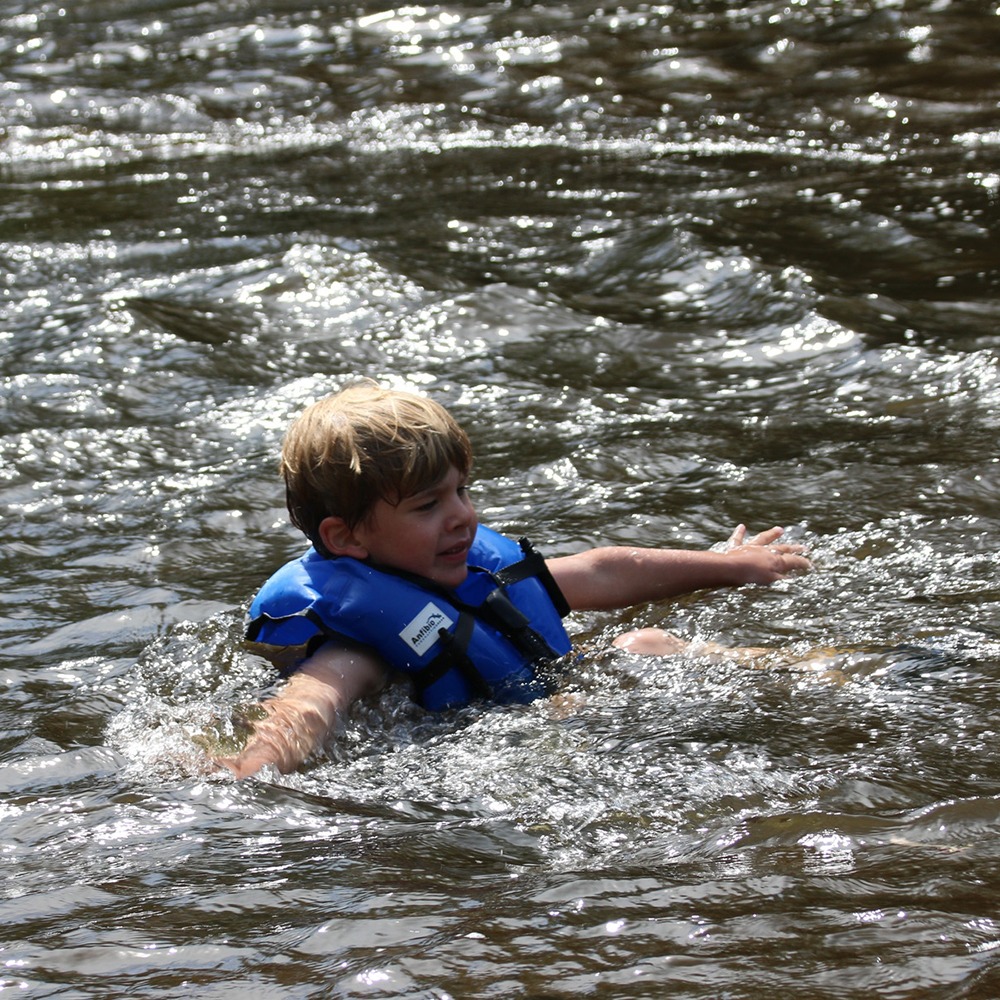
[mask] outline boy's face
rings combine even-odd
[[[372,562],[419,575],[447,588],[455,588],[466,579],[468,551],[476,532],[478,520],[466,489],[466,477],[452,466],[444,477],[431,487],[403,499],[395,506],[382,499],[376,503],[370,518],[353,530],[354,538],[366,550]]]

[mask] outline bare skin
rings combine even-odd
[[[811,563],[802,555],[802,546],[776,543],[783,533],[781,528],[772,528],[747,540],[745,526],[740,524],[729,539],[726,552],[691,552],[687,584],[693,582],[702,573],[710,581],[718,579],[720,561],[733,576],[731,585],[748,584],[770,584],[792,573],[807,571]],[[690,643],[663,629],[652,627],[627,632],[615,638],[611,644],[630,653],[644,655],[676,655],[690,648]],[[737,651],[714,643],[700,643],[699,651],[713,654],[733,656]],[[636,550],[638,564],[653,562],[659,550]],[[741,658],[764,651],[744,648],[739,651]],[[718,582],[707,582],[706,587],[718,587]],[[721,560],[710,560],[713,555],[720,556]],[[678,596],[666,592],[663,597]]]
[[[340,714],[346,711],[354,701],[377,692],[384,686],[389,673],[381,660],[372,654],[328,644],[321,647],[296,671],[277,695],[259,704],[267,717],[253,725],[251,737],[240,753],[234,756],[214,758],[216,763],[229,769],[239,779],[258,773],[265,765],[273,765],[282,773],[288,773],[296,768],[327,740]]]
[[[611,546],[546,561],[572,610],[610,610],[660,600],[708,588],[773,583],[791,574],[807,571],[811,565],[799,545],[778,542],[784,531],[776,526],[747,540],[745,527],[741,524],[730,537],[726,551],[697,551]],[[214,759],[240,779],[255,773],[270,764],[284,774],[295,769],[328,740],[338,718],[356,700],[380,689],[389,678],[389,667],[373,653],[326,644],[311,656],[276,695],[260,704],[267,717],[255,724],[242,752]],[[372,523],[395,527],[394,518],[411,531],[427,529],[426,521],[439,519],[428,535],[437,542],[430,552],[445,551],[445,565],[433,571],[451,574],[447,582],[456,587],[459,582],[451,554],[453,539],[474,530],[475,516],[461,480],[447,476],[444,490],[427,503],[378,506]],[[662,629],[641,629],[618,636],[613,645],[630,652],[652,655],[669,655],[683,651],[687,643]],[[331,551],[363,559],[372,547],[370,539],[343,534],[337,518],[326,521],[326,542]]]
[[[603,547],[570,556],[548,560],[547,564],[573,610],[610,610],[673,597],[703,589],[750,584],[771,584],[793,573],[807,571],[811,566],[800,545],[778,543],[784,529],[775,527],[746,540],[746,527],[740,524],[730,538],[725,552],[621,547]]]

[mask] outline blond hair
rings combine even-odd
[[[342,518],[351,529],[367,520],[379,499],[394,505],[441,480],[452,465],[466,476],[472,467],[472,450],[468,437],[447,410],[438,403],[412,393],[384,388],[371,381],[352,385],[308,407],[290,427],[283,443],[280,466],[286,487],[286,498],[290,519],[326,555],[319,534],[319,525],[328,515]]]

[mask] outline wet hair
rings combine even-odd
[[[472,467],[472,449],[467,435],[442,405],[416,394],[384,388],[368,381],[352,385],[308,407],[290,427],[283,443],[280,465],[286,488],[286,501],[291,521],[325,554],[329,554],[319,538],[319,526],[328,515],[342,518],[351,529],[367,521],[379,499],[394,505],[441,480],[454,465],[464,477]]]

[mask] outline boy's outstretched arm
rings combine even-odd
[[[792,573],[807,571],[811,566],[801,545],[778,542],[784,530],[776,526],[747,540],[745,527],[741,524],[732,534],[727,551],[635,548],[626,546],[601,547],[574,555],[547,560],[547,565],[571,608],[575,610],[609,610],[667,598],[704,589],[747,584],[770,584]]]
[[[387,677],[387,670],[380,658],[364,650],[350,649],[329,643],[317,650],[301,665],[277,694],[261,703],[260,708],[267,716],[254,724],[244,748],[235,756],[213,758],[216,763],[227,768],[240,779],[255,774],[264,766],[273,764],[281,773],[292,772],[329,738],[339,714],[347,710],[355,700],[381,689]]]

